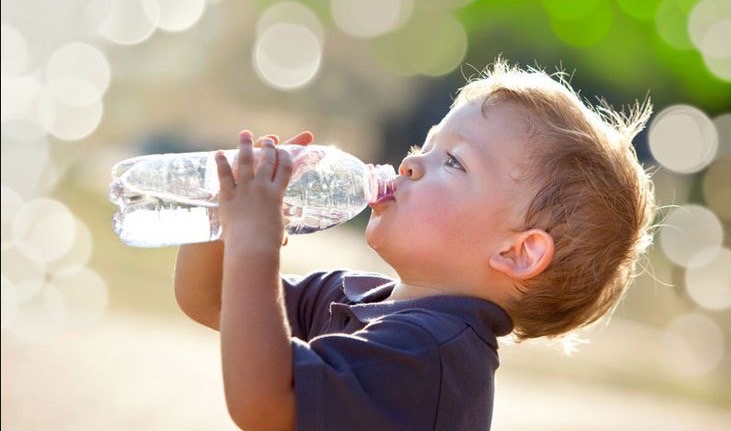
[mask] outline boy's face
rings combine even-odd
[[[482,108],[480,103],[464,103],[453,108],[440,123],[431,129],[422,148],[409,154],[400,165],[394,198],[374,205],[366,232],[367,241],[398,273],[402,281],[445,286],[472,283],[487,273],[490,254],[499,252],[509,234],[522,228],[521,224],[531,189],[518,181],[526,154],[526,124],[519,112],[506,103],[498,103]]]

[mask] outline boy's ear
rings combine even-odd
[[[545,231],[538,229],[531,229],[513,235],[503,248],[490,257],[489,263],[492,268],[514,279],[525,280],[535,277],[545,270],[552,260],[554,253],[554,243],[552,237]]]

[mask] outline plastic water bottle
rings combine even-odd
[[[117,163],[112,170],[113,179],[109,188],[109,198],[118,208],[113,219],[114,230],[126,245],[141,247],[155,247],[212,241],[220,238],[221,230],[217,208],[219,185],[214,152],[191,152],[193,153],[159,154],[135,157]],[[368,204],[393,193],[396,174],[393,166],[366,164],[354,156],[334,147],[314,145],[307,146],[281,145],[293,158],[294,170],[284,197],[283,211],[286,222],[286,231],[292,235],[319,231],[345,222],[361,212]],[[223,152],[232,165],[239,150],[229,150]],[[255,158],[259,151],[255,148]]]

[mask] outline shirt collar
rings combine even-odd
[[[513,328],[512,320],[502,308],[491,302],[478,298],[452,295],[423,297],[409,300],[385,301],[395,286],[395,281],[376,274],[363,273],[345,275],[343,279],[343,288],[345,296],[353,303],[348,306],[355,317],[362,322],[366,323],[396,312],[407,309],[421,308],[437,312],[441,312],[460,318],[468,325],[474,329],[481,338],[490,343],[497,336],[503,336],[509,334]]]

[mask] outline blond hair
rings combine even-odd
[[[509,103],[525,114],[531,153],[527,154],[524,178],[534,191],[523,221],[524,229],[540,228],[550,234],[555,244],[555,254],[549,266],[539,275],[517,285],[521,294],[506,308],[514,322],[514,336],[519,340],[544,336],[553,337],[589,324],[610,313],[623,295],[635,272],[637,262],[651,242],[651,228],[655,212],[654,193],[649,176],[639,163],[631,140],[643,129],[651,113],[651,103],[637,104],[626,113],[615,111],[603,101],[596,107],[587,106],[565,80],[563,72],[551,76],[538,69],[521,70],[499,59],[478,78],[460,90],[454,104],[481,101],[484,107],[493,103]]]

